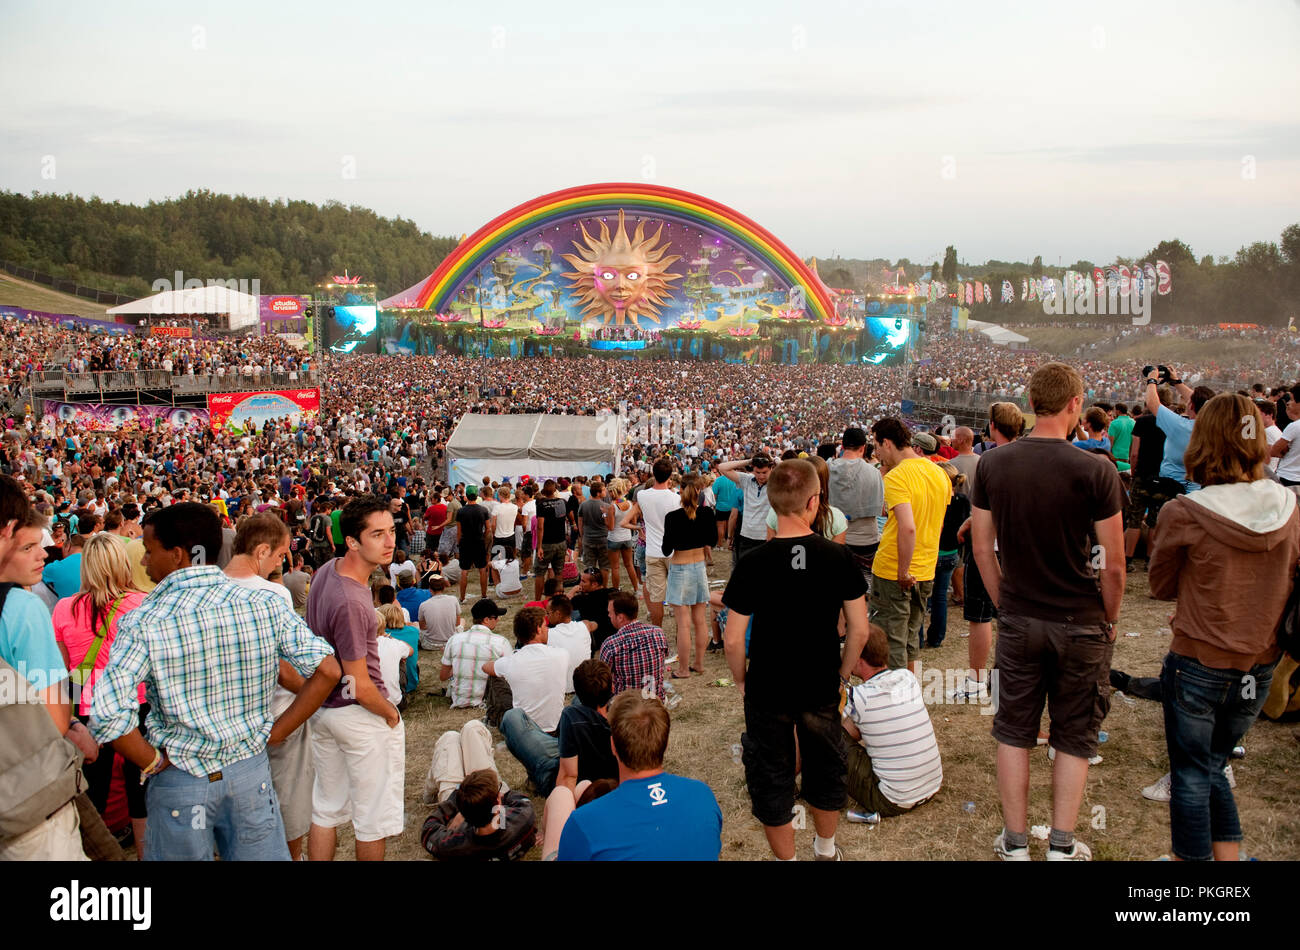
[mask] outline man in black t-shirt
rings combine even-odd
[[[1054,815],[1047,860],[1090,860],[1090,850],[1073,836],[1091,758],[1096,754],[1099,726],[1109,709],[1109,670],[1124,585],[1122,491],[1115,465],[1095,454],[1077,451],[1066,439],[1077,423],[1085,395],[1079,373],[1063,363],[1048,362],[1032,375],[1029,390],[1036,421],[1033,435],[985,454],[977,468],[971,499],[973,549],[987,593],[998,611],[999,635],[996,648],[994,737],[1005,829],[994,841],[994,853],[1004,860],[1029,861],[1027,815],[1030,752],[1036,745],[1044,702],[1049,696],[1050,745],[1056,750],[1053,781]]]
[[[1159,475],[1166,436],[1156,423],[1156,415],[1145,411],[1134,423],[1129,453],[1132,479],[1128,506],[1125,519],[1125,549],[1126,561],[1132,560],[1145,521],[1146,528],[1154,528],[1160,509],[1173,495],[1161,487]],[[1173,392],[1167,387],[1161,387],[1156,391],[1162,405],[1171,405]]]
[[[601,646],[607,638],[617,632],[609,616],[608,605],[612,592],[603,586],[602,576],[599,569],[584,569],[579,576],[579,591],[571,597],[571,601],[578,619],[587,624],[592,636],[592,656],[598,655]]]
[[[473,485],[466,489],[466,503],[456,514],[459,531],[459,564],[462,571],[459,586],[460,603],[464,603],[470,570],[478,569],[482,599],[487,597],[488,579],[487,565],[488,549],[487,537],[491,530],[492,518],[485,507],[477,499],[477,491]]]
[[[561,714],[557,730],[559,742],[559,769],[555,787],[565,786],[574,792],[579,782],[610,778],[618,780],[618,766],[612,750],[610,726],[607,720],[608,706],[612,697],[612,674],[608,665],[599,659],[587,659],[574,668],[573,680],[578,702],[566,706]]]
[[[866,582],[848,549],[810,531],[819,506],[820,482],[812,463],[796,459],[777,464],[767,482],[766,493],[778,522],[776,536],[738,561],[722,598],[730,613],[724,636],[727,662],[743,697],[746,730],[742,737],[743,761],[754,815],[764,826],[769,845],[779,860],[795,859],[794,826],[796,746],[802,761],[802,797],[811,809],[816,832],[813,849],[818,860],[842,860],[834,839],[840,811],[847,801],[847,753],[840,716],[843,688],[867,638]],[[838,628],[841,608],[847,616],[847,642],[841,655]],[[752,616],[753,624],[746,667],[745,633]]]
[[[538,553],[534,568],[535,599],[542,599],[544,583],[550,571],[557,578],[562,577],[567,550],[566,545],[567,511],[565,500],[557,495],[556,482],[550,478],[543,483],[541,495],[536,499],[536,512],[538,540]]]

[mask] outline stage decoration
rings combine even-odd
[[[599,316],[606,325],[613,320],[619,327],[642,316],[660,324],[660,308],[673,299],[670,289],[671,282],[683,276],[667,269],[681,259],[681,255],[666,255],[669,244],[660,240],[665,226],[661,221],[652,237],[645,237],[645,222],[638,222],[633,237],[629,241],[625,226],[625,210],[618,210],[618,227],[613,237],[604,221],[600,221],[600,237],[594,240],[580,221],[579,226],[586,248],[573,241],[577,254],[561,255],[575,270],[560,275],[571,281],[571,289],[580,295],[577,304],[583,317]]]
[[[461,321],[461,315],[456,313],[439,313],[434,316],[435,320],[440,323],[453,323]]]
[[[836,293],[776,237],[751,220],[718,202],[688,192],[640,183],[592,184],[544,195],[501,214],[465,239],[434,271],[416,295],[422,309],[462,313],[466,320],[504,319],[512,326],[572,324],[594,319],[647,329],[666,328],[704,316],[727,327],[750,325],[783,309],[805,310],[807,318],[819,323],[836,312]],[[562,272],[561,259],[573,268]]]

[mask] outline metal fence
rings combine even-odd
[[[60,278],[23,266],[11,261],[0,259],[0,268],[18,278],[50,287],[56,291],[90,300],[108,306],[115,306],[131,302],[136,298],[78,284],[75,280]]]

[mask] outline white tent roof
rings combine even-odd
[[[1027,343],[1029,339],[1024,336],[999,325],[981,321],[969,320],[967,324],[968,328],[983,333],[992,343],[1009,346]]]
[[[232,327],[258,322],[259,297],[222,286],[206,286],[204,287],[167,291],[109,309],[108,314],[154,315],[159,316],[171,315],[228,314],[231,318],[230,323]]]
[[[618,420],[605,416],[571,416],[551,414],[497,414],[467,413],[462,417],[447,444],[448,457],[461,458],[553,461],[614,462],[621,447],[618,443]]]

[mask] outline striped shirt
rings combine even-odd
[[[447,641],[442,653],[442,665],[451,667],[452,673],[448,688],[452,709],[482,705],[488,677],[482,668],[486,663],[511,654],[512,649],[508,641],[482,624],[474,624],[466,632],[453,634]]]
[[[867,752],[882,792],[888,800],[901,807],[909,807],[936,794],[942,783],[942,771],[939,752],[931,721],[923,700],[920,684],[910,670],[901,668],[882,672],[849,691],[844,716],[854,722],[862,734],[860,741]]]
[[[100,744],[119,738],[138,726],[137,684],[143,682],[151,708],[146,725],[151,743],[165,750],[172,763],[190,775],[203,776],[264,751],[274,720],[270,706],[278,675],[278,660],[285,659],[305,678],[312,675],[322,660],[333,652],[276,593],[237,586],[216,566],[183,568],[168,575],[145,599],[141,606],[121,619],[108,664],[95,685],[90,730]]]

